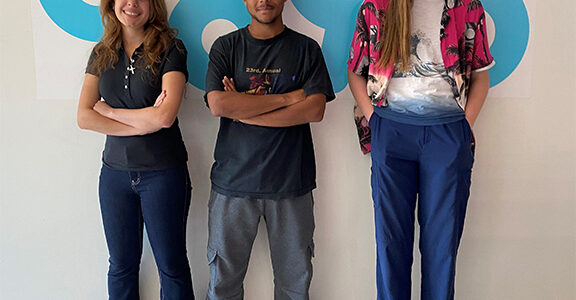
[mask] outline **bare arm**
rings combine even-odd
[[[130,136],[144,134],[143,132],[133,127],[116,121],[103,116],[94,110],[94,105],[98,102],[100,102],[100,95],[98,89],[99,77],[91,74],[86,74],[82,88],[79,101],[77,115],[77,123],[80,128],[90,130],[109,135],[122,136]]]
[[[475,122],[486,99],[489,87],[489,74],[488,70],[484,70],[486,71],[474,72],[471,75],[470,88],[467,103],[465,109],[466,118],[469,123],[471,128],[473,127]]]
[[[350,89],[357,104],[360,108],[366,119],[369,121],[371,116],[374,111],[374,108],[368,95],[366,88],[367,84],[367,80],[363,77],[353,72],[348,71],[348,80]]]
[[[182,100],[186,82],[185,75],[181,72],[177,71],[168,72],[162,76],[162,92],[158,99],[157,103],[153,106],[137,109],[120,109],[112,108],[103,102],[97,102],[94,109],[104,116],[117,121],[139,129],[148,133],[155,132],[161,129],[171,127],[175,120]]]
[[[212,91],[207,94],[207,99],[211,113],[215,116],[220,116],[232,119],[247,119],[279,109],[306,100],[305,91],[301,89],[285,94],[259,95],[251,95],[237,92],[234,87],[232,79],[224,77],[223,82],[225,87],[225,91]]]
[[[323,119],[326,102],[326,96],[323,94],[313,94],[306,97],[304,101],[270,112],[246,119],[241,119],[240,121],[247,124],[271,127],[285,127],[314,122],[318,122]]]

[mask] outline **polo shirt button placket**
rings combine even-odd
[[[128,89],[128,85],[129,81],[128,82],[129,76],[128,71],[129,73],[129,67],[127,67],[127,69],[125,73],[124,80],[125,78],[124,83],[124,89],[126,90]]]
[[[133,67],[133,63],[136,61],[132,58],[130,58],[130,63],[128,67],[126,68],[126,72],[124,77],[125,79],[124,83],[125,82],[124,88],[128,93],[129,81],[129,73],[135,74],[134,73],[135,68]]]
[[[125,73],[124,80],[125,78],[124,83],[124,88],[126,92],[128,92],[129,80],[129,67],[127,67],[127,69]]]

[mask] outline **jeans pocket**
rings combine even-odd
[[[472,157],[476,156],[475,155],[476,140],[472,129],[470,125],[466,119],[465,119],[461,122],[463,122],[464,140],[470,145],[470,149]]]
[[[215,281],[218,276],[217,263],[218,252],[215,250],[208,247],[207,250],[207,259],[209,267],[210,273],[210,280],[212,285],[217,283]]]
[[[207,248],[207,260],[209,265],[214,263],[214,262],[216,259],[217,255],[217,251],[210,248]]]
[[[211,209],[211,207],[212,207],[216,197],[217,197],[217,194],[212,190],[210,193],[208,204],[208,208]]]
[[[378,115],[374,112],[373,112],[370,117],[370,118],[368,122],[368,124],[371,129],[375,126],[374,122],[377,121]]]

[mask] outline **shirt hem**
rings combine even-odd
[[[293,198],[301,196],[306,194],[310,192],[317,187],[315,183],[312,186],[295,191],[285,192],[272,192],[268,193],[259,192],[233,191],[225,189],[220,187],[213,182],[211,185],[212,190],[220,194],[231,197],[251,199],[260,199],[279,200],[289,198]]]
[[[117,165],[113,165],[109,163],[107,163],[103,158],[102,160],[102,164],[107,167],[114,170],[123,171],[141,172],[150,171],[161,171],[170,169],[183,167],[187,167],[187,160],[180,162],[176,162],[172,164],[165,164],[160,166],[154,167],[136,167]]]
[[[421,118],[412,116],[404,115],[400,113],[390,111],[385,108],[378,108],[373,111],[379,116],[379,117],[390,120],[395,122],[419,126],[430,126],[446,124],[459,121],[465,119],[465,115],[464,111],[452,115],[448,115],[434,118],[429,118],[423,117]]]
[[[485,71],[490,69],[496,64],[494,60],[490,63],[490,64],[484,67],[483,67],[476,69],[472,70],[473,73],[478,72]]]

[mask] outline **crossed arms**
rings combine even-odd
[[[224,91],[212,91],[207,94],[207,99],[211,113],[215,116],[219,116],[237,120],[247,124],[271,127],[285,127],[314,122],[318,122],[322,120],[324,114],[326,102],[326,96],[321,93],[306,95],[303,89],[299,89],[291,92],[282,94],[260,95],[250,95],[242,93],[236,91],[233,79],[224,77],[222,81],[224,85]]]
[[[162,92],[158,97],[154,106],[138,109],[121,109],[113,108],[104,102],[99,100],[101,99],[98,89],[99,77],[91,74],[86,74],[81,93],[78,108],[77,118],[78,126],[83,129],[87,129],[109,135],[122,136],[129,136],[149,134],[171,126],[175,120],[180,106],[185,87],[186,79],[184,74],[178,71],[166,72],[162,77]]]

